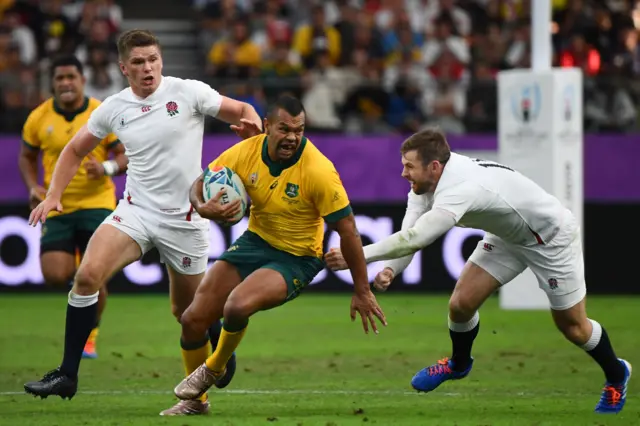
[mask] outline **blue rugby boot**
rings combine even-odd
[[[471,371],[473,363],[473,359],[472,357],[469,366],[463,371],[453,371],[453,362],[448,358],[443,358],[433,365],[422,370],[415,374],[411,381],[411,384],[413,388],[420,392],[429,392],[435,390],[439,385],[448,380],[457,380],[466,377]]]
[[[619,358],[619,361],[623,364],[625,371],[624,379],[620,384],[605,383],[605,387],[604,387],[599,401],[595,408],[595,412],[603,414],[615,414],[620,412],[624,407],[626,400],[628,384],[632,370],[631,364],[625,360]]]

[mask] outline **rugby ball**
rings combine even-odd
[[[241,200],[241,209],[231,222],[223,222],[222,225],[230,226],[239,222],[245,216],[247,205],[247,194],[241,179],[234,171],[227,167],[223,166],[211,166],[205,171],[203,183],[203,195],[205,202],[216,196],[221,189],[226,189],[226,193],[222,195],[220,202],[223,206],[236,200]]]

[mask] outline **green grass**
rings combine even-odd
[[[384,295],[379,298],[390,324],[377,335],[364,335],[359,322],[351,323],[348,316],[349,297],[305,295],[286,306],[254,316],[238,353],[239,369],[227,391],[211,392],[212,410],[210,416],[171,418],[158,417],[158,412],[174,403],[172,388],[183,378],[178,344],[179,326],[171,316],[168,296],[111,296],[103,322],[98,343],[99,359],[82,362],[80,391],[71,402],[53,396],[43,401],[21,394],[23,382],[38,378],[61,361],[65,310],[65,296],[0,296],[0,425],[134,425],[368,425],[518,425],[640,425],[640,400],[633,380],[624,412],[614,417],[593,414],[603,380],[601,371],[584,352],[565,341],[554,327],[547,312],[511,312],[499,310],[497,300],[490,300],[481,311],[481,332],[474,349],[475,367],[468,379],[447,383],[431,394],[412,393],[409,382],[415,371],[449,353],[450,345],[446,323],[446,297]],[[640,366],[640,336],[637,319],[640,298],[592,298],[588,302],[590,314],[606,327],[619,354]]]

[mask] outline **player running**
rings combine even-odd
[[[115,186],[110,176],[125,173],[128,161],[124,153],[124,148],[112,133],[99,142],[93,151],[82,162],[81,166],[61,198],[62,212],[54,210],[49,213],[47,223],[42,229],[40,244],[40,264],[46,284],[53,286],[67,286],[74,276],[79,259],[85,252],[90,237],[102,222],[116,207]],[[75,56],[64,56],[53,60],[50,69],[53,97],[44,102],[31,112],[23,127],[23,141],[19,161],[21,174],[30,195],[30,204],[32,209],[43,200],[51,181],[53,170],[62,150],[69,142],[78,129],[86,124],[92,111],[100,105],[100,101],[85,96],[84,89],[86,80],[83,75],[83,66]],[[99,324],[106,302],[106,285],[99,290],[96,322],[84,346],[83,358],[97,358],[96,344]],[[41,154],[44,172],[43,187],[38,182],[38,158]]]
[[[486,234],[466,264],[450,299],[448,324],[453,347],[451,359],[445,358],[417,373],[410,382],[417,391],[430,392],[445,381],[465,378],[472,369],[471,347],[479,331],[479,308],[486,299],[529,267],[536,276],[540,287],[547,294],[555,324],[568,340],[584,349],[601,367],[607,380],[595,411],[601,413],[616,413],[622,410],[626,400],[627,387],[631,373],[631,366],[627,361],[617,358],[605,329],[597,322],[587,317],[585,305],[586,288],[580,230],[575,218],[558,200],[529,179],[506,166],[497,163],[474,159],[451,152],[444,135],[437,130],[425,130],[410,137],[402,145],[403,176],[411,183],[407,212],[401,231],[364,249],[367,262],[392,259],[377,276],[374,285],[384,291],[395,277],[408,266],[414,253],[429,245],[456,225],[484,230]],[[341,251],[335,249],[324,258],[333,270],[346,268]]]
[[[192,303],[181,317],[182,339],[197,353],[201,354],[201,365],[175,388],[175,395],[186,401],[195,400],[223,378],[227,361],[242,340],[251,316],[257,312],[274,308],[294,299],[324,267],[322,259],[325,221],[340,234],[347,264],[354,279],[354,293],[351,305],[351,316],[353,321],[359,312],[366,333],[370,326],[377,333],[374,315],[386,326],[385,317],[370,289],[361,244],[348,198],[334,165],[304,136],[305,114],[302,104],[295,98],[283,95],[271,108],[265,122],[266,134],[246,139],[227,150],[211,163],[209,168],[222,165],[234,170],[240,177],[252,202],[248,230],[229,247],[207,272]],[[210,201],[205,203],[202,195],[203,179],[203,175],[192,184],[191,201],[200,215],[215,220],[225,220],[228,215],[220,215],[218,205]],[[211,356],[206,356],[206,324],[214,322],[224,318],[219,345]],[[236,200],[229,208],[237,211],[240,201]]]
[[[205,115],[209,115],[233,124],[232,128],[241,135],[261,129],[260,118],[250,105],[223,96],[202,82],[162,76],[162,58],[158,39],[148,31],[132,30],[122,34],[117,42],[121,68],[131,87],[106,99],[91,115],[86,126],[81,128],[61,153],[45,200],[34,209],[30,217],[30,223],[44,222],[50,211],[62,209],[61,196],[84,159],[110,133],[114,133],[124,145],[129,161],[124,198],[92,236],[81,264],[76,274],[67,309],[64,356],[61,366],[48,373],[39,381],[25,384],[25,391],[43,397],[54,395],[71,398],[77,391],[79,366],[83,346],[95,322],[99,290],[113,274],[139,259],[154,246],[168,269],[172,314],[178,319],[191,302],[208,264],[209,221],[201,217],[189,203],[188,189],[200,172]],[[208,412],[209,405],[204,394],[198,404],[187,405],[181,402],[160,414],[168,415],[201,414]],[[201,363],[199,358],[194,362],[184,349],[183,358],[186,374],[190,373]],[[233,357],[227,367],[228,374],[218,382],[218,386],[225,387],[232,378],[235,365]],[[220,324],[212,322],[210,337],[215,348],[220,332]]]

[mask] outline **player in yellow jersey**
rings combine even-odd
[[[57,286],[67,286],[74,276],[78,262],[77,256],[84,253],[91,235],[116,206],[115,186],[110,176],[124,172],[127,165],[124,149],[112,133],[101,142],[83,164],[62,196],[62,212],[52,211],[42,229],[40,251],[40,260],[43,276],[47,284]],[[84,96],[85,81],[82,65],[75,56],[55,58],[50,68],[53,96],[32,111],[23,127],[23,143],[19,160],[19,168],[30,195],[30,203],[32,209],[44,198],[60,153],[78,130],[86,124],[92,111],[100,105],[100,101]],[[98,332],[97,323],[85,345],[84,357],[95,358],[97,354],[95,345]],[[98,323],[106,302],[106,290],[100,290]],[[41,155],[44,170],[43,185],[38,184],[38,159]]]
[[[175,395],[184,400],[195,400],[224,376],[226,364],[238,346],[246,330],[249,318],[257,312],[279,306],[295,298],[323,268],[323,242],[325,221],[340,234],[342,247],[354,281],[354,293],[351,306],[352,320],[359,311],[366,333],[370,325],[377,334],[377,329],[374,316],[386,325],[385,317],[370,289],[361,241],[347,194],[333,164],[304,136],[305,114],[302,104],[295,98],[283,95],[272,107],[265,122],[266,135],[259,135],[245,140],[230,148],[211,163],[210,168],[220,165],[228,166],[238,174],[246,188],[252,203],[248,230],[235,241],[207,272],[191,304],[181,317],[183,346],[201,354],[204,363],[175,388]],[[219,202],[220,194],[205,203],[202,194],[202,176],[191,186],[191,201],[197,211],[204,217],[221,222],[232,216],[239,210],[239,200],[222,206]],[[207,326],[220,318],[224,320],[222,334],[214,353],[207,358]]]

